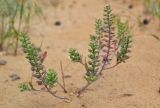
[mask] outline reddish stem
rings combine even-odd
[[[76,97],[80,97],[81,95],[92,83],[90,83],[88,82],[87,84],[78,91],[78,96]]]
[[[61,86],[65,93],[67,93],[67,92],[65,84],[64,73],[62,63],[62,61],[60,61],[61,73],[62,80],[63,84],[63,87],[59,82],[60,87]]]

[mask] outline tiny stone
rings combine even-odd
[[[59,21],[57,21],[53,24],[56,26],[60,26],[61,24],[61,22]]]
[[[130,9],[134,8],[133,7],[133,5],[131,4],[127,7]]]
[[[15,81],[20,79],[20,78],[17,74],[13,74],[9,76],[11,79],[11,81]]]
[[[160,93],[160,89],[159,87],[158,93]]]
[[[6,65],[7,61],[3,60],[0,60],[0,65]]]
[[[123,97],[126,97],[133,96],[133,94],[122,94]]]
[[[86,105],[82,104],[81,107],[82,108],[87,108]]]
[[[64,78],[71,78],[73,76],[69,75],[65,75]]]
[[[149,20],[148,19],[144,19],[143,22],[144,26],[145,25],[149,24]]]

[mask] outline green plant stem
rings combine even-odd
[[[4,50],[3,49],[4,39],[4,21],[2,17],[1,29],[1,33],[0,46],[0,51]]]
[[[21,21],[20,20],[19,27],[18,31],[16,35],[16,44],[14,52],[14,55],[17,55],[18,46],[19,38],[19,34],[21,25]]]
[[[15,57],[17,54],[17,49],[18,51],[17,47],[18,49],[18,43],[19,37],[17,35],[16,40],[16,44],[14,52]]]
[[[18,46],[19,38],[19,34],[21,29],[22,21],[22,17],[20,16],[19,26],[18,27],[18,31],[16,35],[16,44],[15,48],[14,55],[17,55]]]

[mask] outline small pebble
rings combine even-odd
[[[133,96],[133,94],[122,94],[123,97],[128,97]]]
[[[7,63],[8,62],[4,60],[0,60],[0,65],[6,65]]]
[[[13,74],[9,76],[11,79],[11,81],[15,81],[20,79],[20,78],[17,74]]]
[[[69,75],[65,75],[64,78],[71,78],[73,76]]]
[[[148,25],[149,24],[149,20],[148,19],[144,19],[143,22],[144,25]]]
[[[86,108],[86,107],[83,103],[81,106],[82,108]]]
[[[130,9],[134,8],[133,7],[133,5],[131,4],[127,7]]]
[[[61,22],[59,21],[57,21],[53,24],[56,26],[60,26],[61,24]]]
[[[160,89],[159,87],[158,93],[160,93]]]

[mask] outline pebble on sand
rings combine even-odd
[[[11,81],[15,81],[20,79],[20,77],[16,74],[12,74],[9,76],[11,79]]]
[[[7,63],[7,61],[5,60],[0,60],[0,65],[6,65]]]
[[[59,21],[57,21],[53,24],[56,26],[61,26],[61,22]]]

